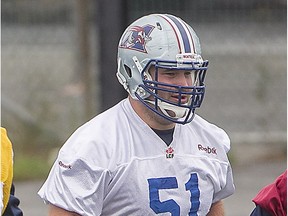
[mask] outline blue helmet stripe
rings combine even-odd
[[[178,19],[177,20],[174,16],[168,15],[167,15],[175,24],[177,27],[181,35],[181,37],[183,41],[185,52],[186,53],[191,53],[191,48],[188,37],[187,33],[184,28],[183,26]]]

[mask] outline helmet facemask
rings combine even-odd
[[[141,75],[143,84],[139,85],[140,92],[145,91],[145,95],[150,95],[149,97],[143,98],[136,90],[135,95],[146,107],[164,118],[176,123],[185,124],[192,121],[195,113],[196,108],[200,107],[204,97],[205,89],[204,82],[205,74],[207,69],[208,61],[203,61],[202,59],[198,62],[181,62],[157,60],[153,59],[147,63],[145,68],[141,71]],[[191,84],[183,86],[158,81],[159,74],[159,70],[164,70],[168,72],[176,73],[181,71],[191,75]],[[169,99],[162,95],[170,95],[173,100]]]

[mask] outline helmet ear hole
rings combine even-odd
[[[130,78],[132,77],[132,73],[130,67],[126,65],[124,65],[125,70],[127,74]]]

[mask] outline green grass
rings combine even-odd
[[[30,155],[17,155],[17,157],[14,157],[14,181],[34,180],[37,179],[45,179],[47,176],[51,167],[51,163],[50,165],[47,160],[43,157]]]

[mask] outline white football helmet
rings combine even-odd
[[[124,32],[120,40],[118,47],[118,64],[117,77],[120,82],[133,99],[137,99],[150,109],[164,118],[176,123],[184,124],[192,121],[195,113],[195,109],[200,106],[204,97],[205,89],[204,80],[206,71],[208,67],[208,60],[204,61],[201,56],[201,51],[199,39],[193,29],[185,22],[181,19],[172,15],[166,14],[152,14],[143,17],[132,23]],[[153,80],[148,71],[153,65],[156,75],[159,68],[165,68],[169,70],[185,70],[190,71],[195,81],[192,86],[181,86],[158,82],[157,77]],[[178,96],[178,102],[172,102],[159,96],[160,91],[165,91]],[[182,96],[188,96],[189,100],[187,103],[181,103]]]

